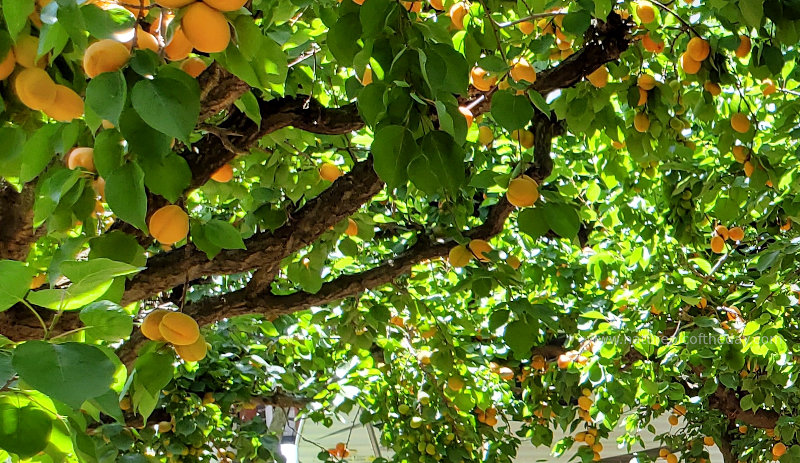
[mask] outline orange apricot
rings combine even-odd
[[[85,74],[90,78],[96,77],[100,73],[117,71],[126,65],[130,57],[129,51],[125,45],[114,40],[108,39],[103,39],[92,44],[86,49],[83,60],[83,66]]]
[[[202,2],[196,2],[187,7],[181,22],[184,34],[195,49],[208,53],[213,53],[220,52],[226,49],[231,39],[230,27],[224,15],[219,11],[209,6]]]
[[[205,3],[219,11],[226,12],[236,11],[242,8],[247,2],[247,0],[203,0]]]
[[[68,122],[74,119],[81,118],[84,114],[84,101],[75,91],[70,88],[63,85],[56,85],[56,97],[53,103],[42,110],[51,118],[61,122]]]
[[[180,68],[185,72],[195,78],[199,76],[207,67],[206,63],[202,59],[198,57],[191,57],[181,62]]]
[[[743,58],[747,56],[750,52],[751,48],[751,40],[748,36],[744,35],[740,35],[740,43],[735,51],[735,55],[739,58]]]
[[[158,327],[161,336],[167,341],[176,346],[186,346],[194,344],[200,336],[198,323],[190,316],[179,312],[169,312],[162,317]]]
[[[319,170],[319,174],[322,179],[331,182],[333,182],[341,176],[342,172],[340,168],[334,164],[329,162],[326,162],[320,166]]]
[[[193,46],[184,33],[181,27],[177,27],[174,31],[169,43],[163,48],[168,59],[172,61],[179,61],[187,58],[193,49]]]
[[[148,224],[151,236],[163,244],[170,245],[182,240],[187,236],[189,228],[189,218],[185,211],[176,205],[167,205],[154,212],[150,218]]]
[[[349,236],[356,236],[358,233],[358,225],[353,219],[349,218],[348,219],[348,225],[345,231],[345,234]]]
[[[173,9],[177,9],[182,8],[194,2],[196,0],[158,0],[158,4],[163,7]]]
[[[538,184],[530,177],[526,175],[523,175],[512,180],[509,184],[506,194],[507,201],[517,207],[529,207],[533,205],[539,197]]]
[[[232,164],[225,164],[212,174],[210,178],[215,181],[222,183],[226,183],[232,180],[234,174]]]
[[[474,87],[481,91],[489,91],[496,84],[497,80],[497,76],[491,76],[483,69],[479,67],[473,67],[470,74],[472,81]]]
[[[526,35],[529,35],[533,33],[536,27],[536,26],[533,22],[529,21],[524,21],[517,24],[518,27],[521,32]]]
[[[696,61],[701,62],[709,56],[710,52],[710,47],[707,41],[699,37],[693,37],[687,45],[686,53],[693,59]]]
[[[32,67],[34,68],[26,68],[17,75],[14,81],[14,88],[18,97],[23,104],[34,110],[41,110],[52,105],[56,98],[57,94],[57,87],[50,76],[43,69]]]
[[[489,258],[485,254],[492,251],[493,249],[490,244],[486,241],[481,239],[474,239],[470,241],[468,246],[470,250],[475,256],[478,260],[484,262],[488,262]]]
[[[180,358],[187,362],[196,362],[202,360],[207,355],[207,344],[204,336],[200,335],[194,343],[187,345],[174,345],[174,349]]]
[[[750,123],[749,119],[745,113],[738,112],[731,116],[730,122],[731,126],[736,132],[741,133],[745,133],[749,131],[750,127]]]
[[[454,29],[459,30],[463,30],[464,26],[463,22],[468,12],[468,8],[466,4],[462,2],[454,3],[449,10],[449,15],[451,20],[451,24]]]
[[[525,81],[529,83],[533,83],[536,81],[537,75],[535,70],[528,62],[525,58],[518,58],[514,63],[510,71],[510,76],[517,82]]]
[[[701,66],[701,62],[694,59],[687,53],[683,53],[680,57],[680,63],[681,67],[686,74],[695,74],[700,71]]]
[[[741,241],[743,240],[745,235],[743,229],[744,228],[736,226],[738,227],[733,227],[728,230],[728,235],[731,240],[736,241]]]
[[[598,88],[602,88],[606,86],[608,82],[608,77],[609,77],[607,68],[604,66],[602,66],[597,69],[591,73],[586,76],[586,78],[594,87]]]
[[[162,318],[171,311],[162,309],[156,309],[149,313],[143,320],[140,328],[143,335],[147,338],[151,340],[160,342],[165,340],[161,334],[159,328]]]
[[[10,48],[7,53],[5,57],[0,64],[0,80],[4,80],[9,77],[14,70],[16,63],[15,55],[14,54],[13,49]]]
[[[719,236],[713,236],[710,243],[712,252],[719,254],[723,252],[724,250],[724,244],[725,242],[723,238]]]

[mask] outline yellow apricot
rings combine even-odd
[[[529,35],[533,33],[536,27],[534,23],[530,21],[524,21],[517,24],[518,27],[521,32],[526,35]]]
[[[719,235],[723,240],[727,240],[729,236],[728,233],[729,233],[727,228],[723,225],[717,225],[714,230],[718,237]]]
[[[200,58],[196,57],[191,57],[181,62],[180,68],[185,72],[195,78],[199,76],[207,67],[206,63]]]
[[[226,183],[230,181],[233,177],[233,167],[229,164],[225,164],[216,171],[210,176],[211,179],[216,181],[220,183]]]
[[[484,254],[490,252],[494,249],[490,245],[487,241],[480,239],[474,239],[470,241],[468,246],[471,251],[479,261],[486,262],[490,261],[488,257]]]
[[[537,75],[535,70],[528,62],[525,58],[518,58],[514,63],[510,71],[510,76],[517,82],[525,81],[529,83],[533,83],[536,81]]]
[[[208,53],[214,53],[224,51],[227,47],[231,38],[230,31],[230,27],[224,15],[220,12],[202,2],[196,2],[187,7],[181,22],[184,34],[195,49]]]
[[[746,161],[743,165],[743,167],[744,173],[747,178],[751,177],[754,172],[755,168],[752,162],[750,161]]]
[[[13,49],[10,48],[7,53],[5,57],[0,64],[0,80],[5,80],[14,70],[16,63],[15,55],[14,54]]]
[[[84,55],[83,62],[84,72],[90,79],[102,73],[117,71],[126,65],[130,57],[129,51],[125,45],[114,40],[108,39],[104,39],[94,43],[87,48]]]
[[[174,348],[177,354],[186,362],[196,362],[202,360],[207,355],[207,345],[204,336],[200,335],[194,343],[187,345],[174,345]]]
[[[160,47],[158,40],[154,35],[144,30],[141,26],[137,26],[135,39],[136,45],[136,49],[149,49],[155,53],[159,53]]]
[[[606,86],[608,82],[608,77],[609,77],[607,68],[604,66],[602,66],[586,76],[586,78],[591,84],[597,88],[602,88]]]
[[[741,133],[745,133],[749,131],[750,127],[750,123],[749,119],[745,113],[737,112],[731,117],[730,122],[732,128],[737,132]]]
[[[466,246],[462,245],[458,245],[451,249],[448,256],[448,260],[451,266],[456,267],[464,267],[469,264],[473,256],[472,252],[469,251]]]
[[[162,244],[171,245],[182,240],[187,236],[189,228],[189,219],[187,214],[179,206],[173,205],[168,205],[156,210],[150,218],[148,223],[150,235]]]
[[[51,118],[61,122],[68,122],[74,119],[81,118],[84,114],[84,101],[75,91],[70,88],[63,85],[56,85],[56,97],[53,103],[42,110]]]
[[[660,53],[665,49],[665,44],[663,41],[657,42],[651,37],[650,33],[647,33],[642,39],[642,45],[645,50],[654,53]]]
[[[637,78],[637,83],[638,87],[646,91],[652,90],[656,86],[657,82],[653,76],[649,74],[642,74]]]
[[[642,24],[649,24],[655,20],[655,10],[652,4],[648,2],[640,2],[636,7],[636,13],[640,20]]]
[[[160,331],[159,326],[163,317],[171,311],[160,309],[156,309],[149,313],[143,320],[140,328],[143,335],[147,338],[151,340],[160,342],[165,340]]]
[[[472,81],[474,87],[481,91],[489,91],[496,84],[497,80],[497,76],[489,76],[487,72],[483,69],[479,67],[473,67],[470,74]]]
[[[202,0],[207,4],[217,10],[224,12],[236,11],[242,8],[246,4],[247,0]]]
[[[732,153],[736,161],[740,163],[743,163],[747,161],[749,157],[749,154],[747,148],[741,145],[737,145],[732,148]]]
[[[447,383],[448,388],[452,390],[453,391],[458,391],[462,389],[464,387],[465,383],[464,383],[463,379],[457,376],[452,376],[448,378]]]
[[[696,61],[701,62],[706,59],[709,55],[710,51],[710,47],[708,42],[699,37],[693,37],[687,45],[686,53],[693,59]]]
[[[186,346],[194,344],[200,336],[198,323],[190,316],[179,312],[169,312],[163,316],[158,326],[161,336],[167,341],[176,346]]]
[[[100,198],[104,200],[106,182],[103,177],[99,177],[93,182],[92,186],[95,191]]]
[[[642,133],[647,132],[650,126],[650,122],[649,118],[646,113],[640,112],[635,115],[634,120],[634,127],[637,131]]]
[[[160,6],[172,9],[177,9],[182,8],[194,2],[196,0],[159,0],[158,3]]]
[[[52,105],[56,98],[57,94],[57,87],[50,76],[43,69],[32,67],[34,68],[26,68],[17,75],[14,82],[14,87],[17,95],[22,103],[32,109],[37,110],[41,110]]]
[[[187,58],[193,49],[193,46],[184,33],[181,27],[177,27],[174,31],[169,43],[163,48],[168,59],[172,61],[179,61]]]
[[[463,30],[464,26],[463,21],[466,16],[468,12],[468,8],[463,2],[459,2],[452,5],[449,11],[449,15],[451,20],[451,24],[454,29],[459,30]]]
[[[731,240],[736,241],[742,241],[744,238],[744,230],[740,227],[733,227],[728,230],[728,235]]]
[[[429,2],[432,8],[439,11],[443,11],[444,7],[443,0],[429,0]]]
[[[637,103],[637,106],[642,106],[646,104],[649,96],[647,91],[642,89],[641,87],[638,88],[639,94],[639,99]]]
[[[524,149],[531,149],[534,145],[534,134],[530,131],[526,129],[519,129],[512,131],[510,138],[517,143]]]
[[[538,184],[530,177],[526,175],[523,175],[512,180],[509,184],[506,196],[507,200],[513,205],[517,207],[529,207],[533,205],[539,197]]]
[[[707,92],[713,96],[717,96],[722,93],[721,92],[721,87],[717,83],[709,81],[708,81],[704,83],[704,88]]]
[[[74,170],[80,167],[93,173],[95,169],[93,158],[94,154],[93,148],[87,147],[79,147],[73,149],[67,156],[67,167],[72,170]]]
[[[494,141],[494,136],[492,131],[490,127],[486,126],[479,126],[478,142],[483,146],[488,146]]]
[[[38,53],[39,41],[39,37],[29,36],[23,36],[18,39],[14,45],[13,49],[17,64],[26,68],[30,68],[35,67],[44,68],[47,63],[46,55],[37,60],[36,59]]]
[[[37,289],[46,283],[47,279],[46,274],[42,273],[35,275],[29,284],[29,288],[33,290]]]
[[[680,57],[680,63],[681,67],[686,74],[696,74],[700,70],[701,66],[701,62],[694,59],[687,53],[683,53]]]
[[[341,176],[342,172],[340,168],[334,164],[329,162],[326,162],[320,166],[319,170],[319,174],[322,179],[331,182],[333,182]]]
[[[368,67],[367,67],[364,72],[362,77],[360,81],[363,86],[367,86],[373,82],[373,76],[372,69]]]

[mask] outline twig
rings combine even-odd
[[[693,32],[697,37],[702,37],[693,26],[686,21],[679,15],[669,8],[667,5],[663,4],[656,0],[651,0],[651,2],[663,10],[669,13],[679,20],[682,24]]]
[[[20,301],[32,312],[39,322],[43,328],[44,334],[43,339],[47,339],[49,331],[47,326],[43,319],[33,307],[24,299]]]
[[[525,17],[513,21],[502,23],[494,23],[497,27],[502,28],[513,26],[520,23],[529,21],[535,19],[546,18],[556,16],[563,16],[567,14],[567,10],[557,10],[559,11],[540,13],[535,13]]]
[[[483,0],[479,0],[479,1],[483,8],[485,13],[489,20],[493,34],[496,40],[498,47],[500,53],[503,60],[507,62],[507,59],[500,36],[497,23],[493,19],[491,15],[491,11]]]

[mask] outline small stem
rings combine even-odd
[[[29,304],[25,299],[20,301],[32,312],[39,322],[43,329],[44,334],[43,339],[47,339],[49,333],[49,329],[43,319],[33,307],[33,306]]]
[[[567,10],[559,10],[559,11],[540,13],[531,14],[528,16],[513,21],[502,23],[495,23],[496,26],[500,28],[504,28],[516,25],[517,24],[535,19],[546,18],[556,16],[562,16],[567,14]]]
[[[698,38],[702,36],[695,30],[693,26],[686,21],[679,15],[672,10],[666,5],[656,0],[651,0],[651,2],[663,10],[669,13],[679,20],[682,24],[693,32]]]
[[[53,340],[71,335],[79,332],[84,331],[90,327],[81,327],[56,335],[49,339]]]
[[[507,62],[507,58],[505,53],[498,29],[498,26],[491,16],[491,11],[483,0],[479,0],[480,4],[481,4],[488,19],[498,46],[499,51],[503,60]]]

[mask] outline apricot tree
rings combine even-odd
[[[320,0],[3,0],[0,44],[3,123],[0,142],[0,457],[23,461],[281,461],[274,432],[243,411],[260,404],[300,408],[306,419],[325,424],[356,410],[361,423],[376,427],[392,461],[512,461],[523,440],[585,461],[602,460],[605,447],[642,452],[640,458],[703,463],[716,445],[727,462],[800,461],[797,420],[798,244],[793,224],[800,219],[797,176],[799,3],[784,0],[640,1],[476,0],[472,1]],[[320,447],[320,460],[348,460],[346,441],[332,448]],[[672,426],[667,434],[646,437],[651,422],[666,413]],[[607,438],[612,428],[627,431],[619,442]],[[554,440],[556,428],[570,437]]]

